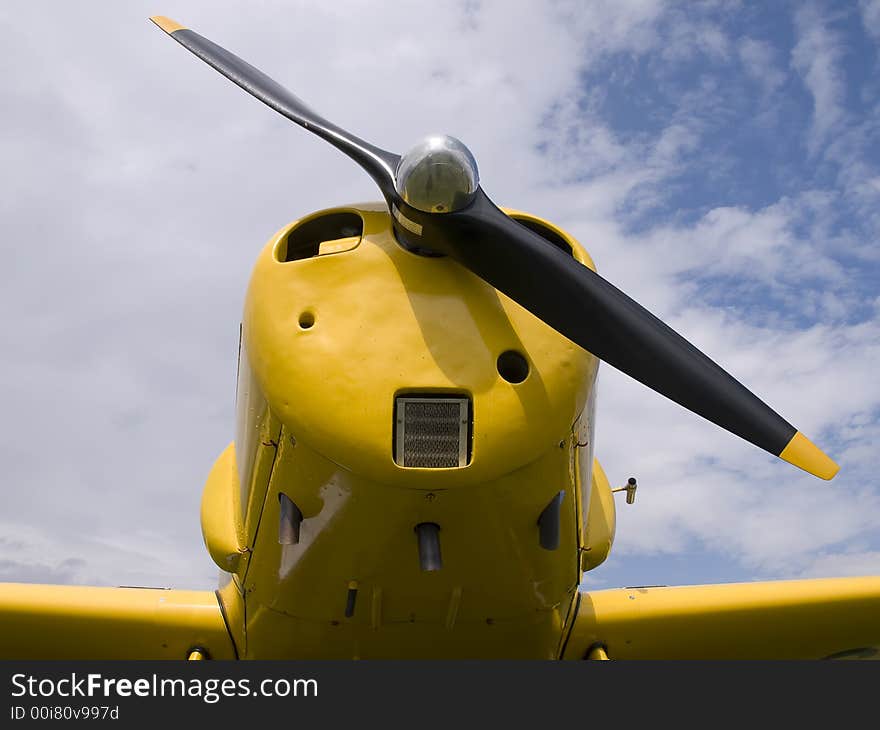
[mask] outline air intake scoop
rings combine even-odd
[[[471,424],[469,399],[465,397],[429,397],[406,396],[395,398],[395,462],[400,466],[411,468],[454,468],[467,466],[470,459],[470,438]]]

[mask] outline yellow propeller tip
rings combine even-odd
[[[779,455],[780,458],[816,476],[826,480],[832,479],[839,472],[839,466],[829,457],[800,432],[798,431]]]
[[[162,16],[153,16],[149,19],[156,24],[160,28],[164,31],[169,34],[179,30],[185,30],[186,27],[169,18]]]

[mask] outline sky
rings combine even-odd
[[[247,96],[148,22],[150,15],[168,15],[256,65],[335,122],[383,148],[403,152],[428,133],[443,132],[463,139],[478,159],[482,186],[496,203],[548,218],[583,242],[604,275],[704,351],[838,461],[842,472],[830,483],[811,477],[701,419],[607,366],[600,367],[595,451],[614,485],[639,478],[636,504],[618,503],[617,538],[609,561],[584,576],[584,589],[880,574],[880,320],[880,2],[614,2],[362,2],[94,1],[83,3],[8,0],[0,5],[0,251],[0,305],[5,313],[0,353],[0,457],[4,466],[0,520],[0,581],[214,588],[218,574],[202,543],[199,521],[200,492],[213,461],[232,438],[238,327],[244,292],[256,254],[277,228],[313,210],[379,197],[372,181],[341,154]]]

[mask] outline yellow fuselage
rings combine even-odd
[[[454,657],[558,657],[568,631],[582,571],[604,560],[614,534],[614,513],[608,483],[592,456],[594,386],[598,360],[450,259],[413,254],[396,243],[385,206],[363,206],[323,211],[279,230],[259,256],[246,298],[239,365],[236,442],[217,461],[205,491],[201,519],[209,552],[229,576],[219,595],[240,656],[315,658]],[[471,413],[467,465],[441,468],[406,467],[395,462],[395,398],[408,395],[467,397]],[[342,212],[357,215],[363,228],[317,242],[310,254],[287,260],[294,233],[310,222]],[[425,522],[440,526],[441,570],[422,570],[415,527]],[[540,545],[538,517],[561,491],[558,548],[548,549]],[[282,492],[302,513],[297,543],[279,543]],[[498,357],[509,350],[523,355],[529,370],[523,382],[508,382],[499,372]],[[580,262],[594,266],[578,242],[537,218],[509,212],[560,237]]]

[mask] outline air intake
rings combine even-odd
[[[470,403],[467,397],[429,397],[406,396],[395,399],[395,462],[400,466],[414,468],[453,468],[466,466],[470,458]]]

